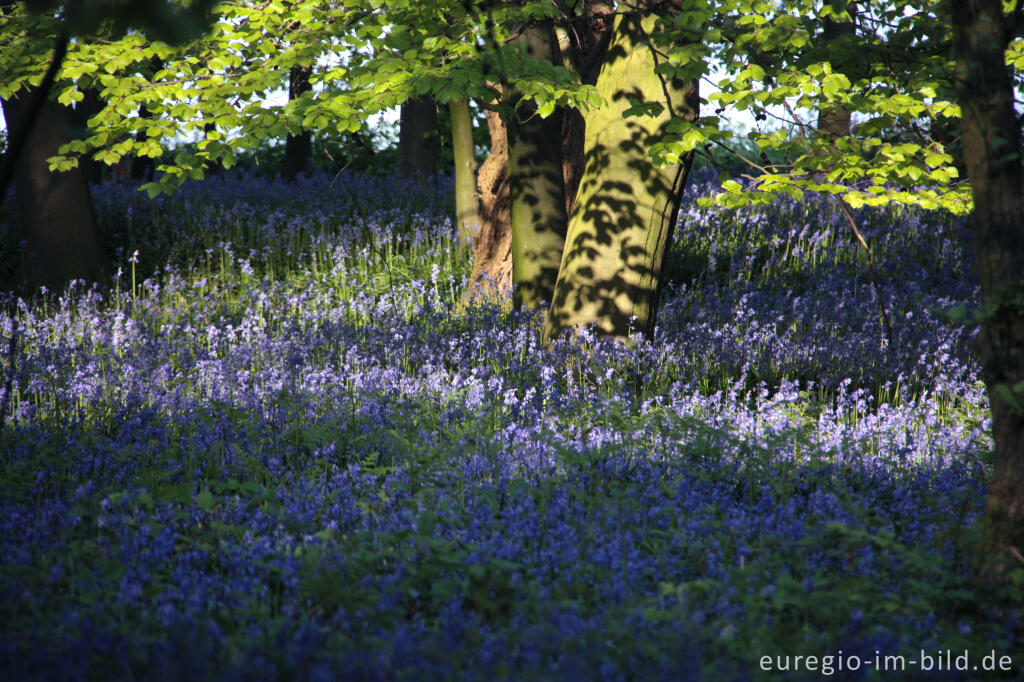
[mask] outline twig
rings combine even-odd
[[[837,202],[846,218],[856,238],[866,253],[866,270],[876,296],[888,346],[892,348],[893,342],[892,329],[880,288],[874,271],[872,254],[868,244],[860,232],[853,217],[845,203],[839,196],[832,195]]]

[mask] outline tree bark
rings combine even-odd
[[[428,94],[405,101],[401,108],[397,169],[398,173],[408,178],[425,178],[436,174],[439,160],[438,117],[436,103]]]
[[[464,298],[470,300],[482,295],[504,301],[512,290],[511,221],[509,186],[508,131],[496,112],[488,111],[487,117],[491,140],[490,155],[480,169],[477,183],[480,200],[480,229],[475,241],[473,273]],[[595,84],[610,35],[612,5],[604,0],[584,0],[581,15],[567,17],[569,25],[559,25],[555,30],[563,65],[577,72],[583,83]],[[579,110],[566,108],[552,116],[561,116],[562,124],[560,147],[566,218],[572,214],[583,167],[584,121]]]
[[[831,140],[843,137],[848,137],[851,132],[851,112],[839,104],[824,105],[819,111],[817,122],[817,131]],[[826,47],[833,42],[853,35],[855,31],[855,23],[851,21],[837,21],[831,18],[825,18],[823,24],[822,39]],[[846,8],[852,19],[855,15],[855,6],[853,2],[846,3]]]
[[[468,286],[462,298],[467,301],[484,300],[508,301],[512,289],[511,223],[510,206],[508,148],[506,126],[496,111],[488,110],[486,114],[491,143],[489,155],[480,168],[477,179],[480,201],[480,229],[474,244],[474,263]]]
[[[24,149],[15,166],[14,181],[25,249],[22,253],[23,278],[32,287],[45,286],[51,291],[59,291],[72,279],[96,280],[100,269],[100,250],[94,210],[85,175],[79,167],[63,172],[50,172],[47,158],[58,155],[61,146],[69,141],[74,126],[69,110],[51,100],[46,100],[28,135]],[[0,102],[9,131],[21,131],[26,126],[31,101],[35,93],[35,88],[20,91],[16,97]]]
[[[571,107],[563,107],[561,111],[562,136],[561,141],[562,165],[562,171],[565,202],[565,214],[567,218],[572,215],[578,190],[582,176],[583,168],[585,133],[585,122],[582,114],[578,109]]]
[[[584,0],[581,14],[572,18],[569,26],[557,26],[555,31],[563,65],[577,73],[582,83],[592,85],[596,83],[611,33],[611,17],[614,12],[614,4],[601,0]],[[585,122],[580,110],[566,106],[562,111],[562,158],[566,217],[572,214],[583,170],[585,131]]]
[[[90,134],[88,120],[104,109],[105,105],[96,88],[86,88],[81,91],[85,98],[75,105],[70,114],[74,127],[72,134],[74,138],[84,138]],[[99,184],[103,179],[103,173],[105,164],[95,159],[93,154],[79,158],[79,166],[88,184]]]
[[[451,121],[454,169],[456,221],[459,238],[459,250],[460,254],[472,247],[479,228],[479,215],[476,193],[476,164],[471,115],[468,97],[449,100],[449,109]]]
[[[569,228],[552,305],[545,329],[545,339],[552,339],[565,329],[594,324],[600,333],[623,337],[637,331],[651,337],[655,323],[662,265],[673,234],[682,192],[693,155],[676,164],[658,169],[646,153],[649,147],[662,139],[664,127],[673,116],[695,121],[699,105],[696,82],[666,81],[654,71],[658,58],[649,38],[656,19],[655,15],[634,13],[617,15],[610,44],[596,86],[609,104],[586,115],[584,172]],[[631,106],[630,99],[663,104],[663,111],[657,117],[623,117],[623,112]]]
[[[285,148],[284,175],[286,180],[290,182],[295,180],[300,173],[305,173],[311,171],[312,153],[312,139],[310,131],[305,130],[297,135],[288,135],[286,139]],[[311,90],[310,76],[312,72],[312,68],[308,66],[300,66],[289,69],[289,101],[295,100],[305,93]]]
[[[962,112],[964,157],[974,197],[973,229],[982,294],[981,323],[978,346],[992,412],[992,433],[995,444],[994,464],[986,511],[986,535],[995,551],[1024,566],[1024,538],[1024,202],[1024,173],[1021,134],[1014,112],[1014,86],[1003,57],[1011,36],[1001,0],[951,0],[956,63],[955,83]]]
[[[514,292],[513,304],[516,309],[533,309],[551,301],[562,255],[567,225],[562,146],[563,125],[561,110],[543,119],[538,115],[535,103],[513,96],[512,117],[508,128],[510,207],[512,238],[511,245]],[[536,60],[551,60],[556,53],[553,45],[554,35],[550,25],[541,24],[527,27],[520,36],[520,43]]]

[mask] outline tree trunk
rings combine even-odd
[[[307,129],[296,135],[288,135],[286,139],[284,169],[285,179],[290,182],[296,179],[300,173],[305,173],[311,171],[312,151],[312,141],[311,134]],[[291,67],[289,74],[289,100],[293,101],[311,90],[310,76],[312,72],[312,68],[308,66]]]
[[[131,179],[137,181],[153,181],[156,170],[157,160],[146,156],[137,156],[132,159],[130,173]],[[147,75],[151,77],[164,68],[164,61],[155,56],[151,58]],[[139,118],[151,119],[154,115],[148,106],[141,104],[138,113]],[[137,131],[136,136],[137,141],[142,141],[145,137],[144,131]]]
[[[518,309],[532,309],[551,301],[563,249],[567,225],[562,146],[563,124],[560,110],[542,120],[534,103],[514,96],[509,131],[509,176],[514,296],[514,306]],[[549,24],[526,27],[519,40],[535,60],[551,60],[555,52],[552,45],[554,34]]]
[[[585,122],[582,114],[578,109],[570,107],[564,107],[561,111],[562,138],[561,143],[563,184],[565,200],[565,214],[567,218],[572,215],[578,190],[582,176],[583,166],[585,134]]]
[[[72,134],[74,138],[84,138],[90,135],[88,120],[103,110],[106,105],[95,88],[86,88],[81,91],[85,97],[75,105],[70,114],[74,127]],[[103,179],[103,172],[105,164],[95,159],[93,154],[79,158],[79,166],[87,183],[92,184],[99,184]]]
[[[479,226],[479,216],[476,193],[476,165],[471,114],[468,97],[449,100],[449,109],[451,121],[453,154],[454,160],[455,204],[460,253],[472,248]]]
[[[611,40],[596,86],[609,104],[586,114],[584,173],[571,219],[552,305],[545,330],[545,339],[555,338],[563,329],[595,323],[598,332],[623,337],[636,330],[652,336],[656,316],[661,270],[677,218],[682,191],[692,158],[658,169],[647,155],[648,148],[662,139],[664,127],[673,116],[695,121],[699,107],[696,82],[665,81],[653,71],[658,58],[648,39],[657,17],[650,14],[623,14],[616,17]],[[623,112],[631,106],[630,99],[662,103],[665,109],[656,117],[623,117]]]
[[[23,276],[31,287],[45,286],[51,291],[59,291],[72,279],[96,280],[100,267],[100,250],[93,205],[83,171],[78,168],[63,172],[51,172],[47,159],[58,154],[61,146],[69,141],[73,125],[69,109],[47,99],[31,129],[23,151],[16,164],[14,180],[25,248],[22,253]],[[22,131],[27,122],[28,110],[36,89],[22,90],[16,97],[0,102],[9,131]]]
[[[822,106],[818,113],[817,126],[818,132],[832,140],[842,137],[848,137],[851,132],[851,112],[840,104],[829,104]],[[855,25],[853,21],[837,21],[831,18],[825,18],[823,27],[822,38],[826,46],[832,42],[854,34],[855,30]],[[855,5],[851,3],[844,3],[852,19],[855,15]]]
[[[401,108],[397,168],[398,173],[408,178],[425,178],[436,174],[439,159],[438,118],[436,103],[428,94],[405,101]]]
[[[577,73],[582,83],[592,85],[596,83],[611,33],[611,28],[614,5],[604,0],[583,0],[582,14],[572,18],[569,26],[557,26],[555,31],[563,65]],[[563,180],[567,218],[572,214],[583,170],[585,131],[585,119],[578,109],[567,107],[562,110],[562,134]]]
[[[474,263],[468,286],[463,297],[465,301],[488,300],[507,301],[512,289],[511,223],[510,208],[508,148],[506,126],[496,111],[488,110],[486,114],[491,142],[489,155],[480,168],[477,180],[480,200],[480,229],[474,244]]]
[[[992,410],[992,431],[995,444],[994,465],[986,512],[986,534],[996,552],[1024,565],[1024,367],[1024,181],[1021,134],[1014,112],[1014,86],[1003,58],[1010,36],[1001,0],[952,0],[956,68],[955,79],[962,115],[964,157],[974,197],[973,229],[982,294],[981,321],[978,348]]]
[[[478,180],[480,203],[480,229],[475,242],[473,271],[464,298],[470,300],[479,297],[496,297],[502,300],[512,291],[511,218],[509,187],[508,135],[505,125],[494,111],[488,111],[487,117],[491,140],[490,155],[480,169]],[[577,72],[584,83],[595,84],[610,33],[612,5],[604,0],[584,0],[581,15],[572,17],[569,25],[560,25],[555,29],[563,65]],[[560,145],[566,217],[572,214],[583,167],[584,120],[578,110],[567,108],[561,112],[562,126]]]

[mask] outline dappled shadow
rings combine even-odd
[[[509,164],[512,231],[513,279],[515,286],[514,300],[517,308],[533,308],[551,300],[559,271],[567,229],[567,223],[561,140],[562,132],[562,111],[541,120],[533,106],[522,107],[509,129]]]
[[[547,328],[549,338],[564,328],[595,322],[598,332],[621,336],[636,332],[652,335],[657,304],[660,273],[677,217],[682,191],[690,164],[689,159],[659,169],[648,156],[651,147],[665,140],[665,125],[672,116],[695,120],[698,107],[696,84],[679,81],[664,82],[653,71],[654,62],[646,38],[651,17],[623,16],[616,22],[616,32],[597,86],[609,104],[588,114],[583,176],[571,222]],[[636,103],[659,101],[665,110],[657,117],[623,117],[623,113]]]

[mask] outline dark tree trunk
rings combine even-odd
[[[295,180],[300,173],[305,173],[311,171],[312,149],[312,142],[311,133],[307,130],[303,130],[300,134],[287,136],[285,147],[284,176],[289,182]],[[310,76],[313,70],[309,66],[291,67],[289,74],[289,101],[295,100],[303,94],[311,90]]]
[[[74,127],[72,134],[75,138],[86,138],[90,133],[88,122],[90,118],[102,111],[105,105],[97,90],[91,88],[87,88],[82,91],[84,98],[78,102],[71,112],[71,117]],[[79,165],[88,184],[99,184],[103,179],[104,164],[94,159],[92,153],[86,157],[80,158]]]
[[[583,166],[585,134],[585,121],[579,110],[571,107],[564,107],[561,114],[562,135],[561,139],[562,171],[565,202],[565,213],[567,217],[572,215],[579,186],[583,171]]]
[[[400,174],[409,178],[428,177],[436,173],[439,160],[438,116],[436,104],[428,94],[407,101],[401,106],[397,169]]]
[[[130,178],[136,181],[153,181],[156,170],[156,159],[144,156],[138,156],[131,159]],[[155,56],[151,59],[148,71],[148,75],[152,76],[164,68],[163,60]],[[153,119],[153,112],[144,104],[139,107],[138,116],[143,119]],[[145,133],[139,130],[136,134],[137,141],[142,141],[145,137]]]
[[[512,101],[512,114],[508,129],[514,304],[517,309],[533,309],[551,301],[565,240],[567,223],[562,146],[563,125],[561,111],[541,119],[533,101],[520,100],[514,95]],[[550,60],[555,56],[554,33],[549,25],[528,26],[521,34],[520,43],[534,60]]]
[[[830,104],[822,107],[819,111],[817,122],[817,128],[819,133],[833,140],[851,135],[851,112],[839,104]],[[853,35],[855,31],[855,25],[853,21],[837,21],[831,18],[825,18],[823,28],[822,39],[826,46],[831,43]],[[851,3],[846,3],[846,8],[851,17],[855,17],[855,4]],[[835,7],[835,3],[831,4]]]
[[[956,62],[955,81],[962,114],[964,157],[974,197],[973,229],[982,294],[981,323],[978,346],[992,411],[992,431],[995,444],[994,465],[986,512],[986,534],[996,552],[1024,565],[1024,367],[1024,171],[1020,129],[1014,113],[1014,86],[1003,57],[1011,35],[1001,0],[951,0]]]
[[[568,28],[557,28],[556,33],[563,64],[577,73],[584,84],[594,85],[597,80],[611,33],[611,18],[615,6],[605,0],[585,0],[582,14],[573,18]],[[571,217],[583,171],[583,153],[585,137],[585,119],[578,109],[567,107],[562,110],[562,160],[566,215]]]
[[[59,291],[72,279],[95,280],[99,274],[100,256],[94,210],[84,173],[78,168],[63,172],[51,172],[47,159],[58,154],[61,146],[69,141],[74,125],[68,109],[48,99],[43,105],[32,127],[15,168],[14,180],[25,248],[22,254],[23,278],[32,287],[44,285],[51,291]],[[24,130],[35,89],[22,90],[16,97],[1,102],[9,131]]]

